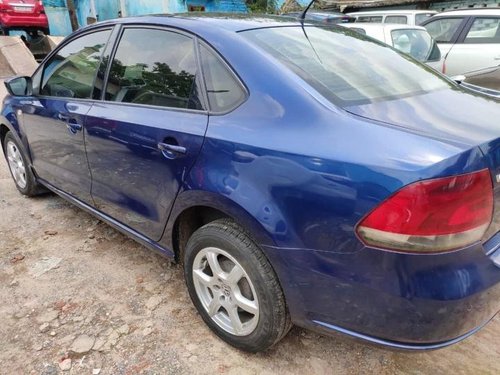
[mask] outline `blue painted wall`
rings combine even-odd
[[[80,26],[88,24],[87,23],[87,17],[94,17],[95,19],[95,15],[91,6],[90,0],[81,0],[76,3],[75,1],[78,22]]]
[[[133,16],[158,13],[169,13],[169,0],[125,0],[125,16]],[[176,2],[175,0],[171,2]]]
[[[50,35],[59,35],[63,36],[67,35],[72,32],[71,24],[65,0],[43,0],[44,6],[49,23]]]
[[[83,26],[87,25],[87,17],[94,17],[101,21],[118,17],[121,10],[121,16],[132,16],[159,13],[178,13],[187,12],[190,6],[204,6],[206,12],[231,12],[246,13],[248,10],[244,0],[74,0],[79,25]],[[47,15],[49,19],[51,34],[56,35],[67,35],[71,33],[71,26],[66,4],[66,0],[43,0]],[[277,0],[278,9],[283,4],[284,0]],[[309,0],[297,0],[301,4],[307,4]]]

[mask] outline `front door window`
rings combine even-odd
[[[60,50],[46,63],[44,69],[40,94],[47,96],[87,99],[91,97],[95,77],[103,51],[111,32],[110,30],[105,30],[85,35],[69,43]]]

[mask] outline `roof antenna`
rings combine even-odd
[[[305,19],[306,14],[309,9],[313,4],[315,1],[316,0],[312,0],[304,10],[301,14],[299,18],[299,19],[302,23]]]

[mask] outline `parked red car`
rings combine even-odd
[[[0,0],[0,26],[4,34],[8,35],[10,30],[14,29],[19,30],[23,30],[35,32],[41,30],[47,35],[49,32],[48,20],[45,13],[42,1],[36,0]]]

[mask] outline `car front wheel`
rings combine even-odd
[[[6,135],[3,143],[4,151],[6,157],[10,172],[17,188],[23,195],[29,196],[33,196],[45,191],[37,182],[33,173],[28,165],[27,160],[23,151],[17,140],[14,137],[10,131]]]
[[[220,338],[237,348],[253,352],[265,350],[280,340],[290,329],[291,325],[285,302],[284,296],[274,271],[263,253],[244,230],[232,221],[221,218],[200,228],[192,235],[187,244],[184,256],[184,270],[189,293],[194,304],[205,322]]]

